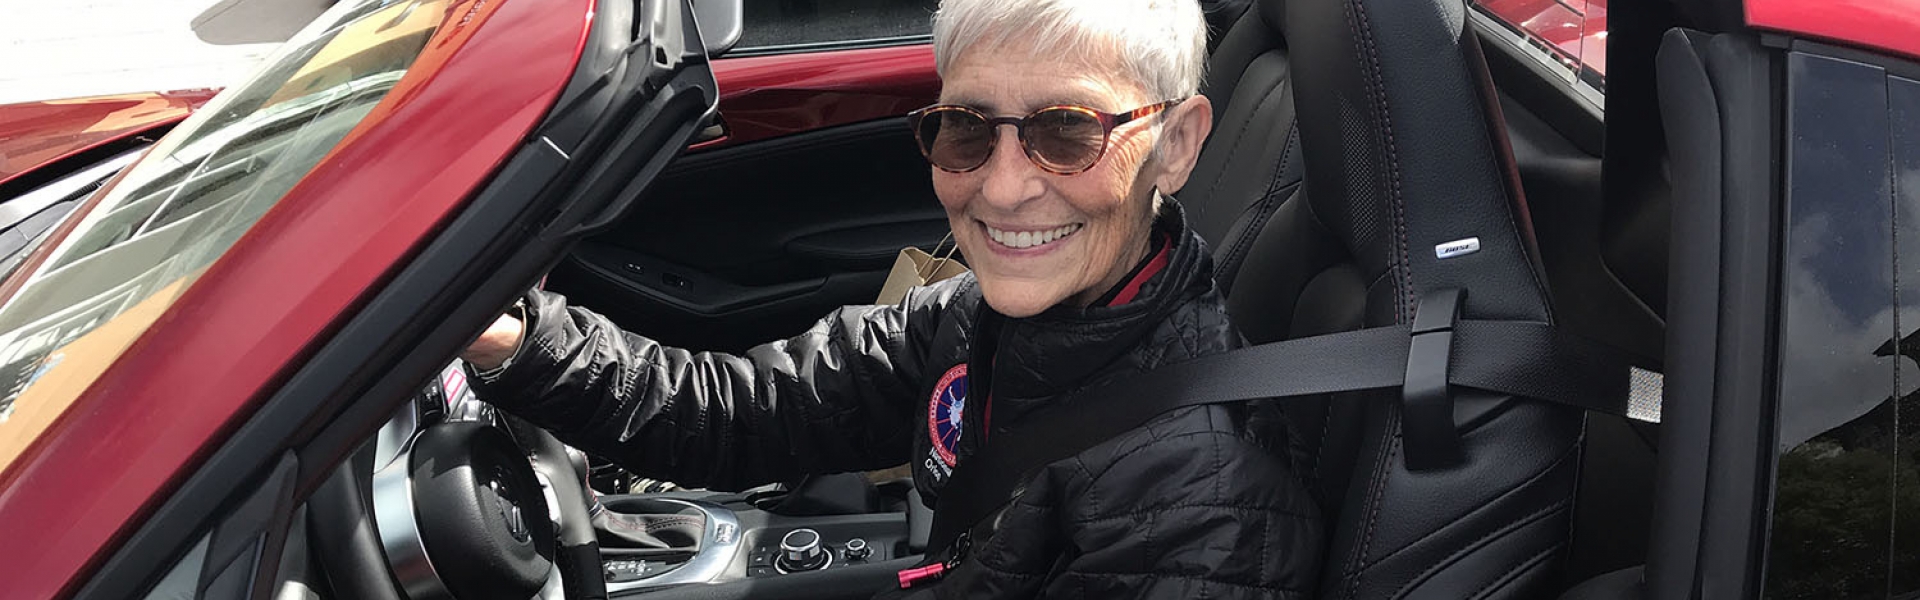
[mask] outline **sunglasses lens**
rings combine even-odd
[[[964,171],[973,169],[984,163],[992,147],[993,139],[992,132],[984,119],[977,115],[963,110],[951,109],[938,109],[923,115],[917,125],[917,136],[923,153],[931,163],[940,168],[955,171]]]
[[[1090,113],[1068,108],[1055,108],[1041,111],[1028,118],[1023,131],[1027,149],[1031,156],[1044,167],[1057,172],[1077,172],[1092,166],[1102,155],[1106,141],[1106,131],[1100,120]]]

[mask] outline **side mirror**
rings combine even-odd
[[[743,28],[743,0],[691,0],[695,18],[709,59],[717,58],[733,47],[741,39]]]
[[[220,0],[190,20],[190,28],[200,40],[209,44],[224,45],[284,42],[333,5],[338,0]]]

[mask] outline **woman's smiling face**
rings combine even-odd
[[[1027,158],[1012,127],[997,127],[993,151],[984,166],[962,174],[933,169],[933,186],[948,215],[954,235],[990,306],[1011,317],[1028,317],[1061,303],[1084,306],[1118,283],[1145,254],[1151,224],[1154,186],[1166,183],[1164,170],[1148,160],[1155,139],[1152,124],[1164,114],[1125,123],[1113,131],[1104,156],[1091,169],[1072,175],[1057,175],[1041,169]],[[970,48],[946,73],[940,102],[971,107],[991,117],[1022,116],[1042,107],[1064,104],[1080,105],[1111,113],[1121,113],[1169,99],[1146,97],[1141,89],[1108,69],[1089,67],[1079,62],[1039,57],[1023,48],[997,44]]]

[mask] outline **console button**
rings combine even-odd
[[[863,538],[852,538],[845,543],[845,554],[849,560],[863,560],[867,558],[871,555],[871,549]]]
[[[603,563],[603,568],[606,581],[611,582],[622,582],[636,580],[646,576],[647,566],[644,561],[630,560],[611,560]]]
[[[748,577],[754,577],[773,576],[778,574],[774,568],[770,567],[749,567],[748,572]]]
[[[750,554],[748,567],[771,567],[774,555],[773,550],[769,548],[756,549]]]

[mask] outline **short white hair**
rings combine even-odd
[[[1097,65],[1112,61],[1121,75],[1133,79],[1154,102],[1181,99],[1197,94],[1205,70],[1207,26],[1198,0],[943,0],[933,20],[932,33],[938,73],[944,78],[960,55],[976,45],[996,46],[1018,38],[1021,46],[1043,56],[1077,57]]]

